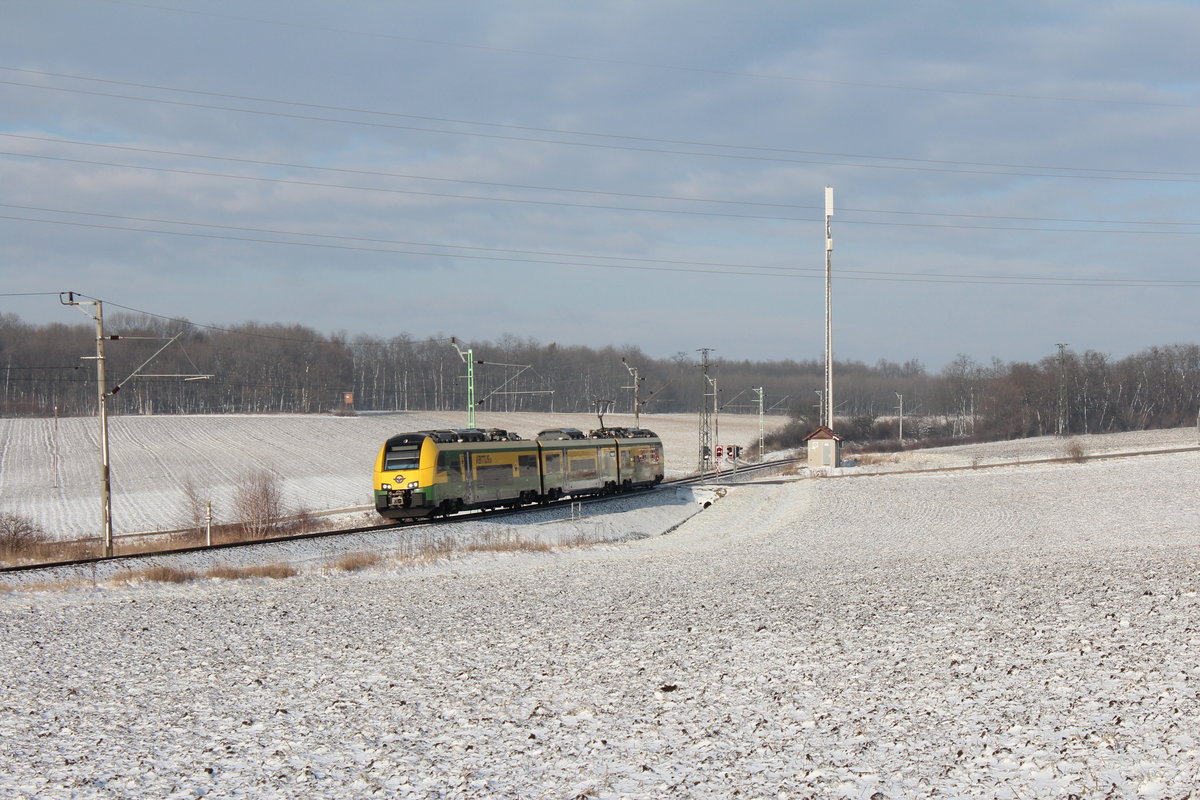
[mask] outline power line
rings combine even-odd
[[[1069,172],[1098,172],[1133,175],[1180,175],[1200,177],[1197,172],[1138,170],[981,162],[824,151],[642,136],[500,123],[322,104],[150,84],[44,71],[18,67],[0,66],[0,70],[146,89],[329,111],[343,112],[510,130],[682,146],[718,148],[767,153],[808,155],[835,158],[857,158],[907,162],[918,164],[946,164],[956,166],[991,167],[1007,169],[1055,170]],[[5,84],[58,91],[91,94],[88,90],[4,81],[0,82]],[[150,102],[174,103],[172,100],[97,93],[106,96]],[[248,109],[215,107],[222,110],[252,111]]]
[[[95,148],[274,167],[301,169],[313,171],[516,189],[602,196],[724,205],[734,205],[803,210],[820,209],[817,205],[794,204],[607,191],[574,188],[475,180],[322,166],[292,162],[280,162],[225,155],[202,154],[153,148],[7,133],[0,133],[0,137]],[[903,210],[848,208],[844,211],[856,213],[943,217],[950,218],[1053,222],[1080,224],[1113,224],[1159,226],[1200,226],[1200,222],[1077,218],[1040,217]],[[147,169],[168,169],[69,159],[39,154],[0,152],[0,155],[67,160],[74,163]],[[614,207],[620,209],[669,213],[663,210]],[[471,196],[438,194],[444,197],[479,199]],[[350,189],[358,188],[333,184],[316,185]],[[516,202],[520,199],[482,198]],[[224,177],[223,173],[198,173]],[[790,217],[766,217],[772,219],[797,219]],[[1176,173],[1182,175],[1195,173]]]
[[[1197,173],[1166,173],[1111,170],[1104,168],[1047,167],[1010,167],[1002,170],[962,169],[946,167],[854,163],[738,153],[667,149],[642,146],[550,139],[416,126],[363,120],[352,120],[303,114],[225,106],[159,98],[149,98],[91,90],[49,86],[11,81],[0,81],[0,85],[6,85],[135,101],[284,118],[446,135],[484,138],[532,143],[698,157],[858,168],[958,174],[1130,181],[1182,183],[1200,182],[1200,178],[1136,177],[1140,176],[1193,175]],[[775,151],[770,148],[709,143],[696,143],[690,146]],[[635,137],[552,131],[561,135],[579,135],[639,140]],[[1052,172],[1018,172],[1017,169],[1039,169],[1060,170],[1069,174]],[[646,139],[671,144],[689,145],[683,141]],[[895,160],[890,157],[859,155],[850,158],[885,158]],[[493,125],[493,123],[462,122],[458,124]],[[1076,172],[1109,173],[1105,174],[1070,174]],[[972,162],[960,162],[965,167]],[[284,103],[288,101],[265,101]]]
[[[338,184],[292,179],[242,175],[176,168],[128,164],[6,151],[0,151],[0,156],[4,156],[98,166],[244,181],[368,192],[505,203],[602,210],[750,219],[804,221],[803,218],[766,215],[740,214],[681,209],[655,209],[518,198],[468,195],[393,188]]]
[[[58,138],[6,133],[0,133],[0,137],[124,151],[248,164],[257,166],[280,167],[346,174],[505,188],[617,197],[685,202],[804,209],[816,207],[796,204],[771,203],[756,201],[730,200],[623,192],[618,192],[562,187],[475,180],[345,168],[327,167],[290,162],[279,162],[233,156],[202,154],[114,144],[88,142]]]
[[[809,272],[819,272],[817,268],[722,262],[708,262],[692,260],[652,258],[568,252],[505,248],[339,235],[233,225],[130,216],[106,213],[80,211],[14,204],[0,203],[0,208],[7,208],[138,222],[209,228],[213,229],[290,236],[299,236],[340,241],[359,242],[507,254],[593,260],[725,268]],[[456,257],[455,253],[396,251],[407,254]],[[898,274],[889,272],[865,271],[861,274]],[[142,231],[146,229],[113,227],[117,230]],[[51,223],[66,221],[50,220],[31,220]]]
[[[346,250],[417,256],[430,256],[557,266],[567,266],[659,272],[711,274],[738,277],[813,278],[817,270],[803,267],[776,267],[761,265],[729,265],[730,267],[754,270],[776,270],[772,272],[734,271],[696,267],[651,266],[621,263],[598,263],[590,261],[545,260],[474,254],[453,254],[334,244],[264,239],[184,231],[155,230],[59,220],[50,220],[0,215],[0,219],[140,233],[330,249]],[[1120,288],[1145,287],[1187,287],[1200,286],[1200,281],[1050,277],[983,276],[853,270],[838,270],[847,280],[924,283],[1036,286],[1081,286]],[[580,258],[617,259],[622,257],[579,255]],[[652,259],[638,259],[643,262],[654,263]],[[114,307],[125,308],[114,303]]]
[[[1195,104],[1170,103],[1159,101],[1119,100],[962,89],[826,79],[667,64],[571,54],[566,54],[410,37],[376,31],[364,31],[321,26],[289,21],[265,19],[157,5],[129,0],[103,0],[110,3],[186,14],[285,27],[410,42],[422,44],[588,63],[598,63],[663,70],[821,85],[844,86],[902,91],[1056,102],[1065,102],[1113,105],[1155,106],[1179,108],[1197,108]]]
[[[185,318],[164,315],[90,296],[80,292],[74,292],[74,296],[90,300],[99,300],[109,307],[144,315],[150,317],[212,331],[256,338],[308,344],[345,344],[345,342],[336,341],[332,339],[304,339],[235,329],[209,324],[194,322]],[[433,343],[444,343],[449,341],[449,337],[430,337],[419,341]],[[61,291],[53,293],[39,293],[44,294],[62,295]]]
[[[475,201],[628,212],[796,222],[811,222],[809,218],[680,209],[649,208],[516,198],[456,194],[392,188],[327,183],[294,179],[239,175],[235,174],[69,158],[61,156],[0,151],[0,156],[5,156],[50,161],[223,179],[393,194],[411,195]],[[1168,235],[1195,235],[1200,231],[1152,231],[1064,228],[1040,228],[1007,226],[955,225],[940,223],[909,223],[875,220],[846,220],[848,224],[900,227],[911,227],[1082,233],[1126,233]],[[1120,223],[1123,224],[1166,225],[1171,223],[1147,222]],[[907,213],[901,212],[874,211],[869,213]],[[1177,225],[1196,225],[1200,223],[1173,223]],[[1008,219],[1038,219],[1013,217]]]

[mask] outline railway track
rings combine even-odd
[[[638,492],[573,499],[569,498],[548,503],[465,513],[429,521],[409,522],[389,522],[371,525],[209,545],[198,545],[133,553],[119,553],[109,557],[103,556],[0,567],[0,578],[6,575],[35,575],[41,573],[51,574],[56,571],[75,571],[101,565],[124,564],[135,565],[139,562],[205,552],[215,553],[275,546],[282,544],[410,529],[415,533],[439,527],[483,520],[496,520],[544,509],[567,508],[574,504],[590,507],[634,496]],[[691,476],[665,481],[657,487],[643,491],[652,492],[699,484],[730,484],[748,476],[779,469],[794,463],[799,459],[786,459]],[[133,539],[154,534],[123,534],[117,538]]]
[[[592,506],[630,497],[629,493],[572,500],[566,499],[543,505],[531,505],[460,514],[431,521],[397,523],[393,522],[253,540],[121,554],[110,557],[96,557],[0,567],[0,579],[7,575],[22,576],[42,573],[49,575],[59,570],[73,570],[107,564],[129,564],[178,555],[212,552],[247,550],[309,540],[330,539],[399,530],[411,530],[416,533],[474,521],[502,519],[544,509],[567,507],[573,504]],[[786,459],[762,464],[740,466],[735,470],[705,473],[666,481],[649,492],[699,484],[730,485],[748,477],[780,469],[802,461],[804,459]],[[969,465],[854,473],[829,477],[853,478],[876,477],[986,469],[1015,465],[1028,466],[1070,462],[1078,459],[1062,457],[1051,457]],[[1193,452],[1199,451],[1200,447],[1187,446],[1174,448],[1090,454],[1082,457],[1084,461]],[[128,539],[151,535],[143,533],[122,535]]]

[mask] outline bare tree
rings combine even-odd
[[[280,521],[283,516],[282,492],[278,475],[266,469],[261,469],[244,474],[234,495],[234,512],[245,538],[259,539],[267,537]]]
[[[204,528],[206,520],[206,501],[201,497],[200,492],[191,476],[185,479],[181,488],[183,495],[181,507],[181,527],[191,533],[199,534]]]

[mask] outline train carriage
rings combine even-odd
[[[390,519],[413,519],[471,509],[483,509],[622,491],[653,486],[663,479],[662,443],[652,432],[641,429],[600,429],[587,436],[575,429],[544,431],[532,442],[502,430],[454,429],[400,434],[387,440],[378,454],[375,467],[374,495],[376,511]]]

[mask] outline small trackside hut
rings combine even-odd
[[[602,428],[585,436],[580,430],[567,428],[543,431],[532,441],[500,429],[447,429],[402,434],[389,438],[378,453],[375,468],[374,495],[376,511],[388,519],[411,519],[455,513],[459,511],[551,502],[560,498],[611,493],[655,486],[663,479],[664,460],[661,439],[646,429]]]
[[[803,441],[807,444],[807,461],[809,469],[820,468],[835,468],[840,466],[840,445],[843,439],[827,426],[819,426],[805,436]]]

